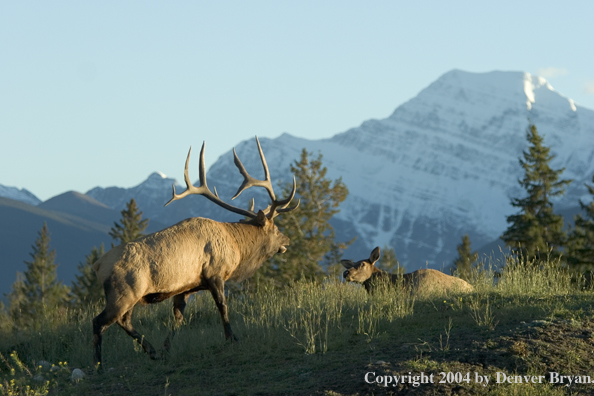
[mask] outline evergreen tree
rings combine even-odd
[[[295,199],[301,199],[299,210],[284,213],[275,219],[275,223],[281,232],[290,238],[290,245],[284,254],[275,255],[272,259],[266,262],[256,275],[254,281],[273,280],[277,286],[286,285],[293,281],[301,279],[319,280],[325,275],[320,263],[324,260],[335,262],[339,261],[341,250],[345,249],[348,243],[335,243],[335,232],[329,221],[339,210],[340,203],[344,201],[348,194],[348,190],[340,178],[334,181],[326,178],[327,169],[323,167],[321,153],[316,159],[310,158],[312,154],[303,149],[300,158],[291,165],[291,171],[295,176],[297,184],[297,190]],[[288,183],[282,186],[283,196],[288,195],[292,187],[292,183]]]
[[[85,262],[78,265],[79,274],[75,276],[77,278],[73,283],[71,291],[74,304],[79,307],[84,307],[97,302],[101,300],[104,296],[103,286],[98,281],[92,265],[105,253],[103,244],[101,244],[100,248],[93,247],[90,254],[86,256]]]
[[[453,268],[454,270],[460,278],[467,280],[470,278],[471,270],[475,265],[478,259],[478,252],[472,252],[471,246],[471,242],[468,234],[465,234],[462,239],[462,243],[457,246],[458,256],[455,260],[453,264]]]
[[[134,199],[132,198],[126,205],[126,209],[121,211],[122,218],[121,219],[121,224],[116,222],[109,233],[110,236],[115,240],[120,242],[121,245],[135,240],[143,236],[144,231],[148,225],[148,219],[142,220],[142,212],[140,212]]]
[[[576,266],[582,266],[586,265],[590,267],[586,270],[594,271],[594,186],[585,184],[589,192],[593,199],[588,205],[580,200],[579,202],[582,209],[585,213],[585,218],[580,214],[576,215],[574,219],[574,226],[571,231],[566,249],[567,260],[569,264]],[[594,175],[592,180],[594,183]]]
[[[0,302],[0,334],[2,333],[6,333],[12,329],[12,320],[3,302],[1,300]]]
[[[515,251],[522,254],[527,258],[539,258],[546,255],[550,252],[553,257],[558,257],[560,253],[559,249],[565,242],[566,238],[563,217],[553,213],[553,205],[550,198],[561,196],[565,193],[565,187],[570,184],[572,180],[558,180],[564,169],[554,170],[550,168],[549,163],[554,157],[550,153],[550,148],[543,145],[543,139],[538,133],[535,125],[530,125],[527,131],[527,139],[530,144],[528,150],[523,152],[523,159],[518,160],[525,173],[524,178],[518,182],[527,192],[527,197],[519,199],[514,198],[511,203],[515,208],[520,208],[520,212],[507,217],[507,221],[510,225],[501,237],[504,242]]]
[[[24,274],[18,273],[16,280],[8,297],[10,304],[9,311],[15,325],[19,328],[38,327],[42,318],[49,312],[58,307],[66,305],[68,301],[68,287],[57,280],[57,264],[55,264],[55,251],[50,249],[50,235],[45,222],[33,247],[31,255],[32,261],[25,261],[27,268]]]
[[[381,256],[379,260],[378,267],[386,272],[395,274],[398,273],[404,273],[404,268],[401,266],[394,250],[386,245],[385,245],[381,251]]]

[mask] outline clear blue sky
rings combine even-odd
[[[311,139],[329,137],[373,118],[383,118],[447,71],[455,68],[473,72],[499,70],[528,72],[545,76],[557,91],[594,110],[594,1],[373,1],[248,1],[101,1],[44,1],[5,1],[0,3],[0,185],[27,188],[43,200],[72,189],[83,193],[95,186],[135,186],[156,170],[182,181],[184,160],[189,146],[207,142],[207,166],[240,141],[254,136],[275,137],[284,132]]]

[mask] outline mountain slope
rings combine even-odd
[[[26,203],[31,205],[35,205],[40,204],[41,200],[37,198],[34,194],[29,191],[25,189],[19,189],[15,187],[11,187],[2,185],[0,185],[0,197],[8,198]]]
[[[108,235],[109,227],[69,215],[43,209],[17,201],[4,198],[0,198],[0,217],[2,221],[0,228],[0,266],[2,273],[0,280],[0,298],[9,291],[18,271],[23,273],[26,269],[25,261],[31,261],[32,247],[44,223],[47,223],[50,234],[50,247],[56,251],[56,261],[59,265],[57,270],[59,279],[69,285],[77,272],[77,265],[84,260],[94,246],[98,247],[103,243],[108,249],[112,238]]]
[[[108,234],[113,224],[121,218],[121,213],[81,193],[71,191],[59,195],[36,206],[0,197],[0,267],[3,275],[0,279],[0,297],[9,292],[17,271],[22,272],[26,270],[25,260],[29,261],[33,245],[44,222],[46,222],[51,235],[50,247],[56,251],[56,262],[60,264],[58,268],[58,278],[69,286],[78,273],[77,265],[84,260],[94,246],[99,247],[102,243],[108,251],[113,241]],[[166,226],[151,219],[146,233],[154,232]]]
[[[119,220],[120,213],[104,204],[99,202],[88,196],[74,191],[70,191],[59,195],[37,205],[38,208],[58,212],[67,213],[82,218],[102,224],[111,226],[114,222]]]

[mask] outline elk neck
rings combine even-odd
[[[368,279],[363,282],[363,285],[368,292],[371,292],[377,280],[382,278],[388,280],[389,282],[393,282],[401,275],[397,274],[391,274],[374,266],[373,265],[373,270],[371,275]]]
[[[240,258],[240,264],[231,277],[232,280],[240,281],[250,277],[262,264],[266,260],[273,256],[277,251],[270,246],[270,240],[267,230],[263,227],[251,224],[248,222],[239,222],[237,223],[224,223],[228,226],[229,233],[235,241]]]

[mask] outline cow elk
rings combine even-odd
[[[470,284],[459,278],[447,275],[440,271],[432,269],[420,269],[411,273],[403,274],[390,274],[377,268],[374,264],[380,259],[380,248],[376,247],[371,253],[369,258],[356,262],[349,260],[342,260],[341,263],[346,269],[343,275],[346,281],[351,282],[362,283],[367,291],[370,292],[383,280],[393,284],[402,284],[406,289],[410,289],[411,293],[418,297],[427,297],[446,294],[450,292],[465,293],[472,292],[473,288]]]
[[[183,313],[190,294],[202,290],[210,290],[222,319],[226,340],[237,341],[230,325],[224,289],[225,281],[230,280],[241,281],[253,275],[263,262],[277,253],[284,253],[290,239],[282,234],[274,224],[273,218],[278,214],[296,209],[299,203],[289,206],[295,194],[296,184],[294,177],[292,191],[285,200],[277,200],[274,193],[267,164],[257,137],[255,137],[264,170],[264,180],[255,179],[249,175],[234,150],[234,162],[244,179],[233,199],[252,186],[264,187],[268,193],[271,203],[266,209],[255,212],[253,199],[249,209],[240,209],[221,200],[216,191],[212,192],[207,185],[204,163],[204,143],[200,154],[199,173],[200,186],[196,187],[190,181],[188,169],[191,149],[186,159],[184,177],[187,189],[178,195],[173,186],[173,197],[165,205],[193,194],[201,195],[225,209],[248,218],[235,223],[224,223],[205,218],[189,218],[165,229],[113,248],[99,259],[94,265],[98,280],[104,287],[106,302],[105,308],[93,321],[94,362],[100,368],[102,334],[115,322],[140,344],[153,360],[158,358],[156,351],[150,343],[132,327],[131,319],[133,310],[136,304],[152,304],[173,297],[174,327],[165,340],[164,349],[168,350],[176,328],[183,322]]]

